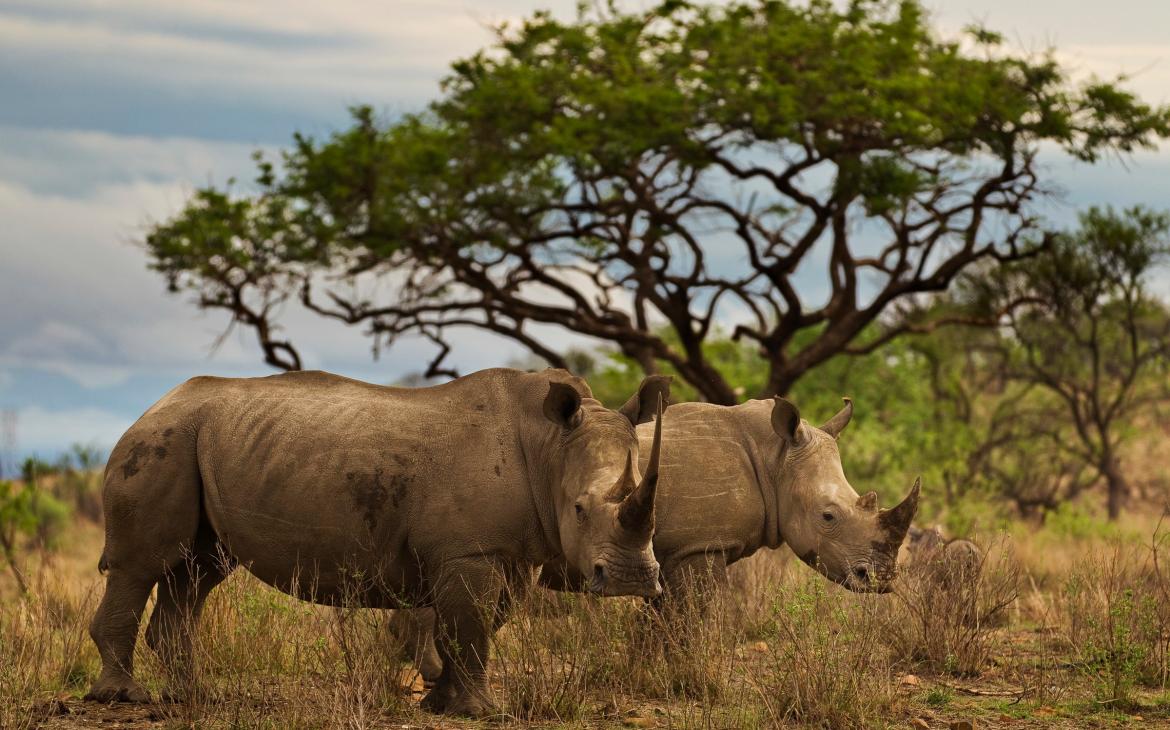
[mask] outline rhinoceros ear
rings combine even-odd
[[[619,410],[634,426],[651,421],[656,411],[660,397],[663,404],[668,404],[669,400],[672,376],[656,375],[650,375],[643,379],[637,391]]]
[[[556,424],[566,428],[573,428],[579,420],[578,413],[581,403],[581,395],[575,388],[566,383],[554,381],[550,383],[549,390],[543,405],[543,411],[546,418]]]
[[[773,429],[780,438],[790,445],[798,445],[804,441],[804,435],[799,412],[795,405],[783,398],[775,396],[771,419]]]

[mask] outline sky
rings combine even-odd
[[[35,453],[50,459],[75,442],[107,449],[146,408],[174,385],[195,374],[262,375],[270,373],[248,331],[234,332],[212,347],[228,324],[225,313],[200,313],[185,295],[169,295],[135,243],[149,224],[177,212],[196,186],[251,178],[253,150],[275,151],[288,143],[294,130],[320,136],[345,125],[350,104],[371,104],[387,117],[419,109],[434,97],[449,64],[491,42],[490,25],[547,8],[560,17],[572,17],[576,0],[331,0],[199,0],[6,0],[0,4],[0,410],[16,413],[16,445],[9,454],[0,428],[0,461]],[[1037,50],[1052,46],[1078,76],[1131,74],[1129,86],[1149,102],[1170,103],[1170,4],[1164,0],[1115,0],[1109,3],[1058,0],[936,0],[927,4],[942,31],[950,34],[975,21],[1000,31],[1018,48]],[[425,343],[406,341],[373,360],[368,340],[355,331],[290,310],[284,322],[308,365],[376,382],[389,382],[424,367],[430,351]],[[1170,207],[1170,148],[1090,168],[1058,160],[1050,162],[1051,177],[1064,188],[1064,214],[1093,202]],[[451,361],[463,371],[502,364],[520,351],[482,333],[461,335]],[[649,3],[625,1],[622,7],[645,8]],[[548,333],[569,343],[567,333]]]

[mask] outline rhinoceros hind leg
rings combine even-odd
[[[191,648],[199,617],[205,601],[211,590],[225,579],[234,568],[234,561],[217,551],[213,544],[204,543],[198,551],[178,564],[160,581],[157,599],[146,633],[147,644],[157,653],[168,676],[170,687],[168,697],[174,701],[192,693],[195,676]]]
[[[132,678],[134,649],[137,637],[140,618],[155,581],[134,577],[121,570],[111,570],[102,601],[90,626],[90,634],[98,649],[102,662],[102,672],[84,698],[91,701],[146,703],[151,701],[150,694]]]

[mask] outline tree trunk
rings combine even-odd
[[[1115,521],[1120,515],[1121,510],[1129,495],[1129,486],[1120,468],[1119,459],[1108,451],[1101,467],[1102,473],[1106,480],[1107,486],[1107,504],[1108,516],[1111,521]]]
[[[28,595],[29,592],[26,581],[18,565],[15,553],[15,537],[9,538],[0,531],[0,552],[3,552],[5,559],[22,595]]]

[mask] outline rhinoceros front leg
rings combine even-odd
[[[396,641],[400,643],[409,660],[417,667],[424,681],[429,685],[433,685],[439,678],[443,665],[435,646],[434,636],[435,614],[434,609],[424,608],[395,610],[390,622],[390,630]]]
[[[188,698],[193,693],[195,676],[192,652],[192,641],[203,606],[211,590],[225,579],[235,567],[233,561],[211,548],[190,556],[170,571],[159,583],[156,603],[149,622],[145,637],[149,646],[158,654],[169,680],[169,695],[171,699]]]
[[[444,566],[443,573],[435,583],[434,607],[436,616],[435,643],[443,667],[435,685],[423,700],[422,706],[431,712],[482,717],[494,711],[487,692],[486,671],[491,636],[494,632],[505,586],[504,576],[498,568],[485,560],[460,560]]]

